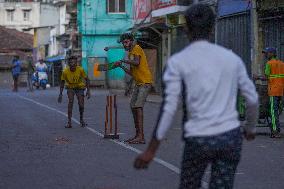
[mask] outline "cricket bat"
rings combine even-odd
[[[103,64],[95,63],[94,66],[93,72],[95,77],[100,77],[102,72],[103,72],[114,69],[115,68],[117,68],[113,65],[116,63],[107,63]]]
[[[97,71],[106,71],[111,70],[115,68],[114,65],[114,63],[107,63],[105,64],[98,64],[97,67]]]

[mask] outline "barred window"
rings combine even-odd
[[[7,10],[7,21],[10,22],[14,21],[14,11],[12,10]]]
[[[28,10],[24,10],[23,13],[23,20],[25,21],[29,21],[30,19],[30,11]]]
[[[107,12],[110,13],[125,13],[126,7],[125,9],[126,0],[107,0]]]

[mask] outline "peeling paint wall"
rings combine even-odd
[[[126,0],[125,7],[125,13],[107,13],[107,1],[96,0],[92,1],[88,0],[83,0],[78,3],[78,21],[79,31],[82,36],[82,65],[86,72],[89,72],[88,67],[88,57],[104,57],[108,58],[108,53],[102,49],[108,46],[120,46],[121,44],[117,43],[119,36],[133,26],[133,0]],[[115,73],[110,74],[108,80],[124,80],[124,74],[121,70],[117,69],[113,72]],[[123,51],[123,49],[120,50]]]

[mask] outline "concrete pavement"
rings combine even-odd
[[[133,160],[139,152],[145,149],[147,145],[135,145],[129,146],[117,141],[110,141],[102,138],[104,117],[105,97],[109,92],[101,90],[92,90],[92,98],[86,102],[86,120],[89,124],[87,128],[80,128],[78,124],[78,109],[76,104],[74,108],[73,129],[65,129],[67,104],[67,98],[65,94],[62,104],[57,104],[56,100],[58,93],[58,89],[39,90],[32,93],[26,93],[26,89],[20,89],[20,93],[13,93],[5,89],[0,89],[0,118],[1,122],[0,139],[0,171],[0,188],[61,188],[132,189],[177,188],[179,180],[178,174],[182,153],[183,144],[181,140],[182,131],[180,126],[182,114],[180,110],[176,116],[176,122],[169,131],[166,139],[162,144],[158,154],[159,159],[152,163],[148,171],[137,171],[132,168]],[[260,128],[258,138],[254,141],[249,143],[244,141],[242,160],[239,166],[234,188],[245,189],[256,188],[260,189],[265,188],[279,189],[283,188],[284,182],[283,170],[284,166],[283,139],[270,139],[266,134],[269,128]],[[119,130],[122,140],[134,135],[134,126],[129,107],[129,99],[119,94],[118,100],[119,114]],[[159,109],[159,100],[154,103],[147,103],[145,109],[145,131],[147,142],[150,139]],[[203,180],[208,182],[208,173]]]

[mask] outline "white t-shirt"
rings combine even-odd
[[[47,70],[48,69],[46,64],[44,63],[42,63],[42,64],[38,62],[37,64],[36,62],[35,68],[36,66],[36,71],[41,72],[46,72]]]
[[[183,101],[185,116],[183,128],[185,138],[196,136],[207,136],[216,135],[238,128],[240,124],[236,107],[236,103],[238,89],[245,98],[247,103],[248,123],[245,127],[246,130],[255,131],[255,126],[258,115],[258,96],[254,84],[249,78],[243,62],[240,57],[235,54],[231,51],[220,46],[204,41],[196,41],[185,48],[185,49],[171,57],[168,62],[163,78],[164,86],[164,100],[161,108],[161,112],[154,133],[154,137],[160,141],[164,137],[174,118],[175,113],[181,94],[183,97]]]

